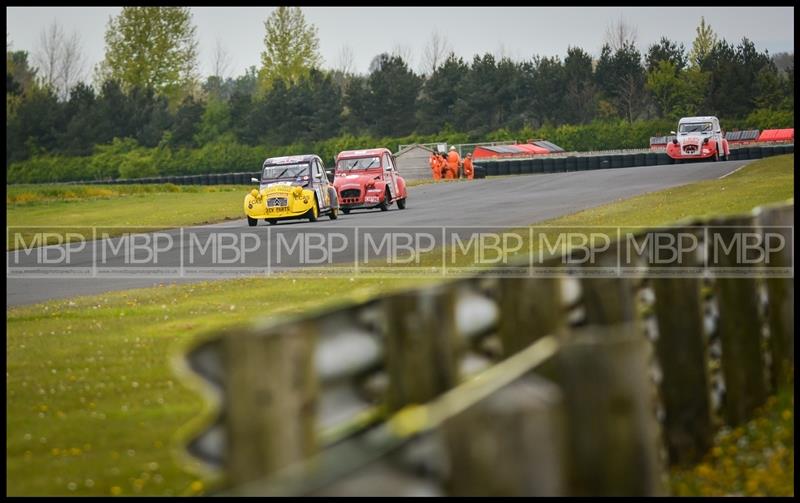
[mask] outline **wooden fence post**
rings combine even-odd
[[[224,340],[225,389],[228,401],[225,421],[229,446],[226,468],[228,481],[235,485],[258,479],[292,463],[302,460],[315,452],[316,402],[318,385],[314,365],[315,328],[310,322],[299,322],[272,328],[266,333],[253,329],[230,333]]]
[[[459,359],[462,342],[456,332],[455,310],[456,290],[451,286],[445,285],[412,292],[405,292],[387,297],[384,302],[384,310],[386,341],[386,365],[389,381],[387,400],[388,411],[395,411],[410,403],[425,403],[458,384],[459,380]]]
[[[561,394],[556,385],[532,374],[528,374],[445,422],[443,428],[450,468],[450,476],[447,482],[448,494],[456,496],[564,496],[564,418]]]
[[[586,324],[616,324],[635,320],[637,316],[633,282],[629,277],[587,277],[589,273],[584,273],[585,277],[581,278],[581,284],[583,303],[586,313]],[[587,263],[585,267],[590,267],[594,266],[606,268],[619,266],[618,255],[620,243],[613,241],[607,250],[598,254],[596,264]]]
[[[543,336],[562,331],[565,325],[566,316],[562,304],[560,278],[541,277],[543,278],[503,278],[499,280],[499,293],[500,316],[498,329],[503,349],[503,354],[506,358],[527,347]]]
[[[654,262],[677,274],[672,277],[659,277],[657,273],[650,280],[654,291],[655,299],[654,309],[659,335],[654,345],[662,376],[660,392],[665,412],[663,427],[670,463],[685,464],[696,462],[706,453],[712,442],[714,432],[710,391],[710,381],[707,352],[703,321],[703,302],[700,295],[701,279],[699,272],[677,272],[676,268],[696,268],[703,266],[695,251],[677,256],[674,263],[664,264],[664,258],[654,257]],[[703,228],[686,226],[654,231],[662,234],[667,233],[674,237],[677,247],[683,241],[694,239],[695,246],[703,247]],[[681,263],[676,263],[679,256]]]
[[[715,285],[719,311],[719,332],[722,348],[722,367],[726,390],[724,412],[726,422],[731,425],[737,425],[749,419],[756,408],[766,401],[767,391],[761,342],[762,338],[758,305],[759,301],[756,280],[735,271],[744,269],[736,257],[743,252],[734,240],[754,231],[754,218],[750,216],[739,216],[709,221],[709,259],[715,268],[717,277]]]
[[[647,496],[664,494],[662,465],[660,461],[661,437],[654,409],[655,396],[648,378],[649,342],[640,334],[635,322],[615,325],[592,325],[575,329],[556,357],[559,371],[559,383],[563,392],[567,420],[568,456],[568,490],[571,495],[612,496]]]
[[[794,308],[793,273],[791,277],[766,277],[766,283],[768,298],[767,314],[770,331],[771,372],[770,373],[772,390],[785,383],[791,378],[794,362]],[[769,262],[765,265],[765,269],[785,268],[793,270],[793,238],[794,204],[775,207],[757,208],[756,215],[763,235],[766,239],[766,245],[770,247],[767,258]],[[784,246],[778,249],[778,235],[782,237]],[[781,228],[769,228],[769,226],[781,226]]]

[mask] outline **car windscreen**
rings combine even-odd
[[[679,132],[682,133],[710,133],[712,130],[712,123],[708,122],[702,123],[685,123],[680,125]]]
[[[380,158],[376,156],[372,157],[368,157],[348,159],[342,159],[337,162],[337,171],[363,170],[381,167]]]
[[[287,179],[292,179],[292,180],[304,177],[308,177],[309,173],[309,163],[301,163],[299,164],[270,165],[264,167],[262,175],[262,180]]]

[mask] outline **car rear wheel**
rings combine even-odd
[[[402,210],[405,209],[406,205],[406,199],[408,198],[402,198],[397,201],[398,209]]]
[[[348,215],[349,214],[351,210],[348,208],[342,208],[342,212],[346,215]]]
[[[269,225],[274,225],[278,222],[276,220],[272,219],[268,219],[266,220]]]
[[[247,218],[248,224],[251,227],[253,227],[257,225],[257,219],[252,218],[248,216]]]

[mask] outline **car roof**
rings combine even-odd
[[[337,159],[346,158],[352,158],[374,156],[379,156],[385,153],[392,153],[386,148],[376,148],[372,149],[352,150],[341,151],[337,156]]]
[[[263,166],[272,165],[276,165],[292,163],[298,163],[309,162],[319,156],[312,154],[304,154],[306,155],[284,156],[278,157],[268,158],[263,162]]]
[[[694,117],[685,117],[680,119],[679,124],[686,123],[703,122],[707,122],[718,121],[717,117],[713,116],[698,116]]]

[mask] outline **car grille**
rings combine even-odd
[[[276,197],[274,198],[269,198],[267,201],[267,206],[270,207],[283,207],[288,205],[288,199],[284,197]]]
[[[358,198],[360,194],[360,190],[358,189],[345,189],[347,190],[342,190],[341,195],[342,198]]]
[[[683,148],[683,152],[686,154],[690,155],[697,154],[698,152],[698,147],[699,146],[690,144],[688,145],[684,145]]]

